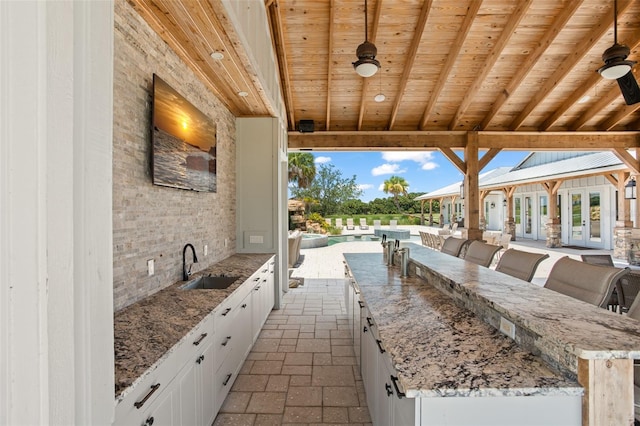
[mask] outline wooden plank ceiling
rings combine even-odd
[[[364,0],[265,0],[277,55],[291,141],[299,147],[320,148],[329,139],[326,148],[403,148],[402,135],[413,135],[414,139],[432,140],[438,134],[447,148],[460,144],[445,142],[469,131],[479,131],[489,146],[491,132],[499,132],[503,149],[506,134],[518,149],[536,149],[536,132],[572,134],[576,139],[562,137],[559,148],[577,148],[610,135],[611,147],[640,147],[640,104],[626,106],[615,81],[602,79],[596,71],[602,64],[602,52],[613,44],[613,0],[368,0],[368,40],[376,44],[382,69],[372,78],[359,77],[352,67],[357,46],[365,40]],[[267,103],[264,91],[219,1],[128,0],[177,53],[201,76],[236,116],[271,116],[276,109]],[[630,60],[640,61],[640,0],[618,0],[618,42],[631,48]],[[300,120],[314,120],[314,139],[296,132]],[[353,135],[378,136],[382,145],[371,144]],[[216,61],[209,56],[212,51],[224,52],[226,60]],[[378,92],[386,95],[383,102],[373,101]],[[639,81],[640,64],[633,71]],[[249,96],[242,98],[236,94],[245,90]],[[398,135],[392,142],[385,134]]]

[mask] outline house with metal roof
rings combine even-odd
[[[629,183],[629,168],[612,152],[545,152],[531,153],[513,168],[503,167],[494,169],[479,175],[480,203],[480,222],[484,229],[511,233],[513,237],[549,241],[550,225],[557,234],[558,244],[603,249],[615,249],[615,229],[618,225],[619,202],[625,202],[623,194],[619,194],[620,182]],[[459,181],[416,198],[423,202],[423,211],[430,200],[440,201],[440,225],[457,221],[463,225],[464,195],[461,191],[463,182]],[[551,196],[555,198],[557,215],[555,219],[549,217]],[[626,210],[633,214],[634,202]]]

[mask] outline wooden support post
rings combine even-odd
[[[464,217],[468,238],[472,240],[482,240],[482,231],[479,227],[479,183],[478,136],[478,132],[468,132],[467,137],[467,145],[465,146],[464,155],[466,166],[466,170],[464,182]]]
[[[582,408],[582,426],[619,425],[634,425],[633,359],[586,359],[578,358],[578,381],[584,389]]]

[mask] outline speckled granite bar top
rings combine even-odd
[[[478,318],[471,312],[456,305],[450,297],[417,277],[400,278],[398,267],[387,268],[382,262],[382,254],[368,254],[344,254],[376,324],[382,344],[390,356],[407,397],[478,396],[565,395],[582,395],[583,389],[579,384],[550,369],[541,359],[519,348],[517,344]]]
[[[179,281],[158,292],[119,311],[114,314],[115,382],[115,393],[117,397],[155,363],[231,294],[267,261],[274,254],[237,254],[227,258],[208,268],[193,275],[192,279],[198,276],[210,273],[216,275],[223,274],[240,277],[229,288],[221,290],[180,290],[180,286],[184,285],[185,281]]]
[[[413,244],[410,250],[412,260],[428,268],[432,272],[448,282],[450,290],[455,294],[460,295],[476,304],[482,304],[490,307],[512,321],[538,335],[536,344],[542,352],[561,350],[583,359],[640,358],[640,322],[553,291],[474,264],[430,249]]]

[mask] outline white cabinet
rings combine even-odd
[[[214,333],[213,315],[197,329],[190,340],[191,344],[186,355],[187,361],[185,366],[178,375],[176,380],[179,391],[180,413],[180,424],[184,425],[195,424],[212,424],[215,415],[213,411],[211,401],[215,400],[215,392],[213,384],[213,377],[215,364],[214,341],[213,337]]]
[[[254,280],[253,297],[253,319],[252,323],[253,341],[257,339],[266,319],[273,308],[274,302],[274,276],[273,269],[270,265],[271,262],[267,262],[261,269]]]
[[[226,299],[208,316],[167,353],[163,358],[134,385],[129,393],[116,406],[115,425],[208,425],[212,424],[261,328],[274,305],[274,273],[275,257],[271,257],[263,266]]]

